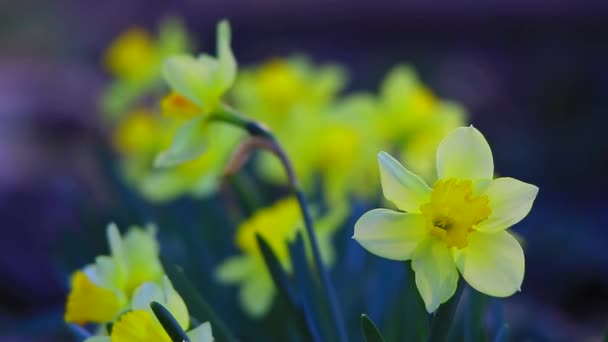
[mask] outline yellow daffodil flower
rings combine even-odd
[[[146,230],[135,227],[131,228],[122,238],[116,226],[112,224],[107,227],[107,237],[110,245],[111,255],[97,257],[96,262],[73,274],[71,290],[68,296],[64,320],[68,322],[77,324],[110,322],[125,309],[135,289],[145,282],[161,280],[163,272],[158,257],[159,246],[155,238],[155,228],[151,226]]]
[[[237,65],[230,46],[230,27],[227,21],[223,21],[218,24],[217,33],[217,59],[204,53],[197,58],[187,55],[177,55],[167,58],[163,65],[163,74],[164,78],[172,90],[160,103],[165,116],[177,119],[182,121],[173,136],[170,146],[158,155],[155,161],[155,166],[160,167],[175,166],[194,159],[202,154],[208,147],[209,136],[212,132],[207,118],[207,114],[214,112],[218,107],[223,96],[230,88],[234,82],[237,70]]]
[[[408,66],[397,66],[389,72],[382,83],[379,102],[377,121],[374,126],[378,128],[386,146],[397,144],[397,151],[401,151],[401,157],[412,170],[428,181],[434,181],[435,158],[434,153],[439,143],[450,131],[465,124],[466,114],[464,109],[456,103],[437,98],[430,89],[421,82],[413,69]]]
[[[270,275],[258,246],[255,236],[257,233],[266,241],[285,270],[290,272],[291,266],[287,244],[295,238],[297,231],[304,231],[300,208],[296,200],[290,197],[279,201],[270,207],[262,209],[245,221],[239,226],[235,236],[235,242],[242,255],[227,258],[216,270],[216,277],[221,283],[239,285],[240,289],[239,298],[242,306],[246,313],[253,317],[260,318],[269,311],[276,291]],[[331,238],[346,214],[346,209],[333,211],[318,221],[316,227],[317,234],[322,260],[327,265],[331,265],[335,258]]]
[[[433,312],[454,294],[460,273],[471,287],[490,296],[507,297],[520,290],[524,274],[524,255],[520,243],[505,230],[523,219],[529,212],[538,191],[537,187],[512,178],[493,178],[494,170],[492,152],[483,135],[472,126],[457,128],[441,141],[437,150],[436,159],[438,179],[431,189],[423,179],[406,169],[388,154],[382,152],[378,155],[382,187],[385,197],[401,210],[375,209],[364,214],[356,223],[354,238],[369,252],[392,260],[411,260],[417,287],[428,312]]]
[[[167,277],[164,277],[161,285],[151,282],[146,282],[135,290],[129,310],[119,316],[112,326],[110,336],[98,336],[89,338],[85,342],[146,342],[150,341],[167,342],[172,341],[150,308],[152,302],[158,302],[166,308],[176,320],[183,330],[187,331],[190,325],[190,320],[187,308],[183,300],[174,289]],[[211,325],[207,322],[188,332],[188,336],[192,342],[208,342],[213,341]]]
[[[173,139],[177,139],[177,132],[183,120],[163,116],[142,107],[132,112],[119,122],[113,136],[114,144],[121,158],[120,162],[121,168],[128,182],[133,185],[146,199],[156,202],[168,201],[185,194],[190,194],[196,197],[204,197],[214,193],[219,185],[223,170],[231,151],[244,133],[236,128],[218,123],[209,123],[210,127],[214,133],[214,138],[206,142],[206,151],[192,159],[174,167],[160,168],[154,168],[154,161],[160,151],[167,149],[171,144]]]
[[[301,56],[295,56],[288,58],[273,58],[258,66],[244,69],[240,72],[231,94],[235,104],[238,108],[266,124],[279,134],[282,130],[284,125],[290,126],[306,120],[309,116],[319,116],[325,107],[330,105],[345,85],[346,79],[346,72],[340,67],[334,64],[315,66],[308,58]]]
[[[139,27],[130,28],[116,38],[107,49],[104,56],[104,65],[114,79],[103,95],[101,103],[104,111],[110,118],[115,119],[122,117],[131,106],[147,93],[160,85],[161,77],[161,66],[163,59],[173,54],[185,53],[189,50],[190,44],[188,34],[180,21],[174,18],[170,18],[163,21],[160,25],[157,37],[153,36],[143,28]]]

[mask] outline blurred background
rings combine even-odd
[[[372,2],[304,1],[200,1],[164,2],[107,0],[103,1],[2,1],[0,5],[0,341],[72,341],[62,322],[68,275],[106,250],[103,234],[107,221],[133,225],[136,214],[146,210],[160,224],[164,244],[170,245],[194,237],[216,241],[215,249],[198,251],[199,255],[175,255],[178,260],[191,260],[190,271],[204,274],[226,254],[233,240],[217,235],[205,236],[196,222],[177,219],[184,211],[211,212],[224,209],[220,201],[180,200],[169,205],[144,207],[103,162],[107,148],[105,127],[98,113],[98,97],[108,78],[101,65],[103,51],[116,35],[135,24],[154,31],[159,21],[169,13],[180,16],[203,50],[212,50],[217,20],[228,17],[233,29],[233,49],[241,65],[304,51],[316,61],[345,63],[350,72],[349,90],[376,90],[384,74],[396,63],[409,62],[438,96],[462,103],[470,113],[470,121],[484,133],[492,146],[497,172],[540,186],[540,192],[531,214],[513,229],[525,239],[526,273],[522,292],[504,301],[504,315],[513,328],[515,340],[546,341],[599,340],[608,324],[608,232],[606,228],[608,144],[605,131],[608,126],[608,40],[608,5],[540,1],[500,1],[459,4],[377,1]],[[346,313],[356,321],[362,309],[381,320],[390,297],[374,299],[383,277],[400,266],[367,254],[351,240],[353,220],[336,238],[340,258],[333,274],[343,302],[358,303]],[[230,317],[242,331],[255,331],[257,325],[238,310],[233,289],[222,288],[201,275],[198,285],[224,317]],[[363,278],[363,293],[349,293],[349,282]],[[182,232],[162,231],[163,222],[179,222]]]

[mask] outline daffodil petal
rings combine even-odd
[[[238,283],[253,274],[251,273],[256,271],[255,266],[255,259],[247,255],[240,256],[236,256],[230,257],[221,263],[215,270],[214,276],[220,283],[229,284],[233,284]]]
[[[477,230],[484,232],[496,232],[507,228],[517,223],[524,218],[528,214],[537,195],[539,189],[535,186],[512,178],[497,178],[490,183],[485,193],[489,199],[489,204],[492,212],[488,219],[478,225]]]
[[[406,260],[411,259],[414,251],[419,245],[422,240],[427,236],[427,231],[423,215],[397,212],[387,209],[374,209],[364,214],[355,224],[355,232],[353,238],[363,247],[368,251],[382,257],[394,260]]]
[[[430,239],[424,245],[417,249],[415,257],[412,261],[412,267],[415,273],[415,281],[419,292],[425,304],[427,312],[432,313],[443,303],[453,296],[456,290],[459,275],[455,264],[449,249],[442,240]]]
[[[274,285],[270,276],[266,273],[260,273],[253,276],[246,280],[240,290],[239,295],[241,303],[246,313],[255,318],[261,318],[267,313],[271,306],[275,294]],[[264,272],[260,270],[259,272]]]
[[[470,234],[468,238],[469,243],[467,247],[459,251],[455,251],[454,257],[458,268],[463,277],[472,287],[478,291],[491,296],[500,297],[510,296],[520,289],[523,280],[525,269],[524,253],[518,241],[511,235],[505,231],[493,233],[486,233],[477,231]]]
[[[418,176],[404,168],[401,164],[386,152],[380,152],[378,155],[382,188],[385,197],[396,205],[400,209],[409,212],[419,212],[419,206],[429,200],[431,191],[427,184]]]
[[[191,342],[213,342],[214,340],[212,333],[212,328],[210,322],[205,322],[187,333],[188,337],[189,337]]]
[[[198,116],[181,125],[176,131],[170,146],[168,149],[160,153],[155,160],[154,165],[157,167],[168,167],[178,165],[194,159],[202,154],[208,148],[208,122],[206,116]]]
[[[111,342],[111,338],[108,336],[92,336],[94,337],[90,337],[84,340],[84,342]]]
[[[171,340],[167,333],[166,333],[153,314],[146,310],[133,310],[123,314],[112,326],[111,339],[112,342],[142,342],[147,341],[170,342]]]
[[[437,152],[437,170],[439,179],[455,178],[460,179],[489,179],[493,178],[494,167],[491,149],[483,135],[475,128],[470,126],[457,128],[440,142]]]
[[[217,44],[218,66],[218,71],[220,75],[219,83],[220,82],[221,91],[224,92],[230,88],[235,81],[237,70],[237,63],[230,47],[231,35],[230,25],[227,20],[223,20],[218,24],[217,31]]]
[[[212,77],[213,71],[206,63],[201,63],[194,57],[186,55],[175,55],[166,59],[163,65],[162,71],[165,79],[171,88],[201,107],[208,105],[203,103],[200,98],[207,90],[209,86],[208,82]]]

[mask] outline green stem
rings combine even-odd
[[[437,310],[432,320],[430,335],[428,341],[431,342],[442,342],[447,341],[449,333],[463,289],[463,281],[459,279],[457,288],[455,294],[446,302],[441,305]]]
[[[243,172],[242,172],[228,176],[228,180],[245,208],[247,215],[251,215],[261,208],[264,202],[262,197],[258,191],[256,190],[255,185],[249,176],[249,175]]]
[[[348,341],[343,320],[340,312],[336,295],[328,273],[323,264],[315,232],[311,215],[303,192],[300,187],[292,165],[286,153],[271,131],[258,122],[247,119],[230,107],[226,105],[222,105],[218,111],[210,116],[208,120],[215,121],[221,121],[241,128],[247,131],[250,135],[264,138],[271,144],[273,152],[280,160],[287,174],[288,182],[291,190],[295,195],[298,201],[304,221],[305,227],[311,247],[315,266],[320,276],[322,285],[326,293],[334,325],[338,332],[340,341]]]

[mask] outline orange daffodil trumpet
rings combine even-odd
[[[387,153],[382,152],[378,155],[383,193],[400,211],[385,209],[374,209],[364,214],[355,225],[354,237],[367,251],[382,257],[395,260],[412,260],[416,285],[428,312],[432,312],[454,295],[460,273],[469,285],[478,291],[494,297],[507,297],[520,290],[525,271],[524,254],[519,242],[505,230],[524,218],[528,213],[538,192],[538,187],[512,178],[504,177],[493,179],[494,169],[492,153],[488,144],[481,132],[471,126],[458,128],[445,137],[438,147],[436,157],[438,179],[431,188],[420,177],[409,171]]]

